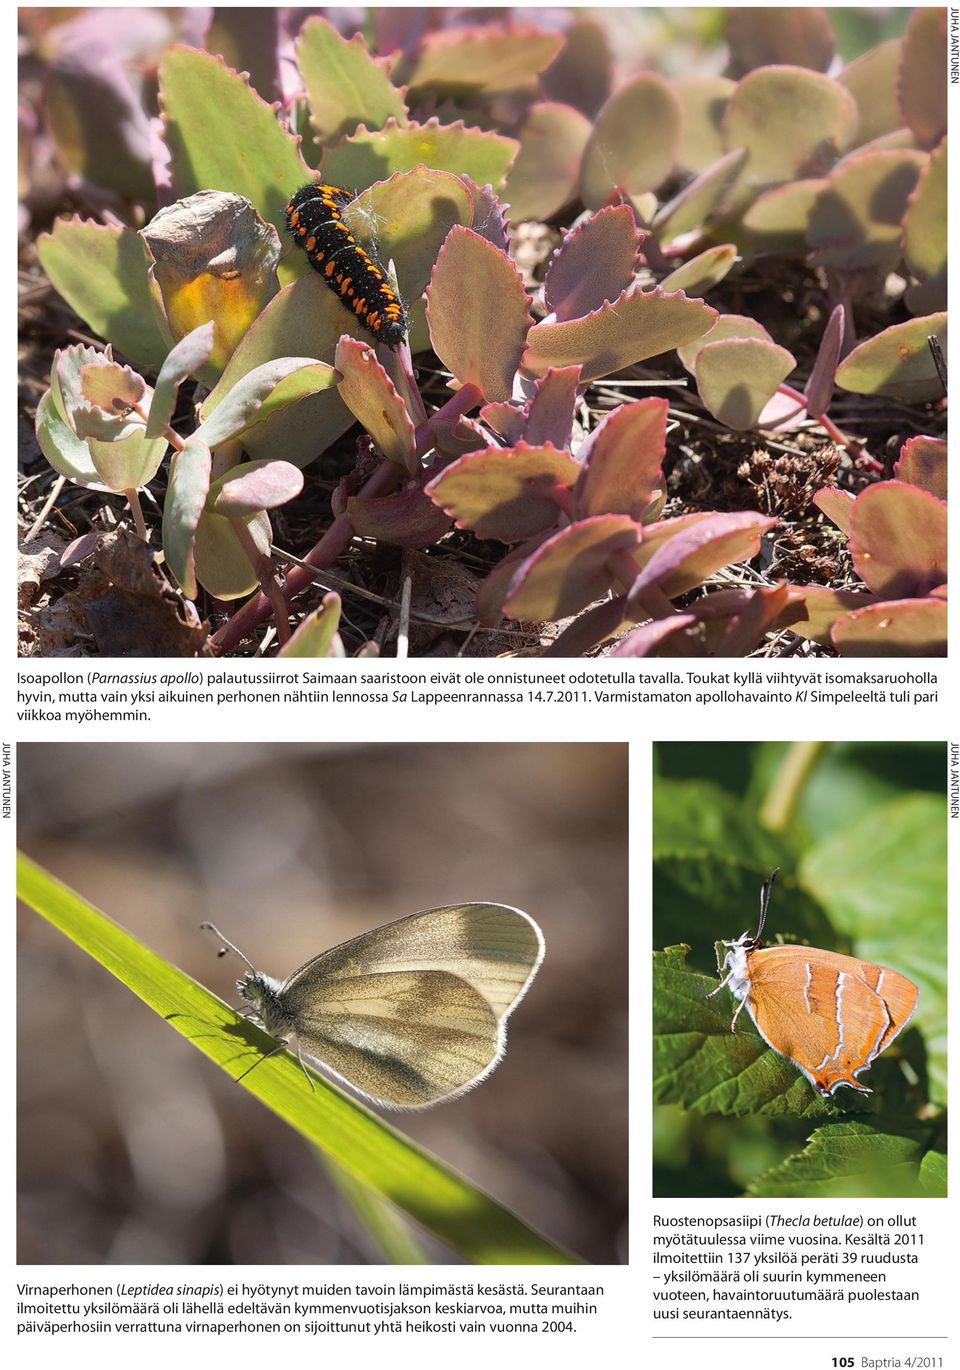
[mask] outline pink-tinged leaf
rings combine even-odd
[[[64,570],[78,564],[92,555],[97,549],[100,534],[92,531],[72,540],[64,549],[59,559],[59,569]]]
[[[699,622],[695,614],[689,613],[680,613],[667,618],[653,620],[632,631],[609,653],[610,657],[623,658],[653,657],[659,654],[659,648],[672,639],[685,637]],[[679,651],[676,655],[700,655],[694,651]]]
[[[752,251],[805,256],[807,251],[806,232],[814,204],[827,183],[824,178],[809,178],[796,180],[761,193],[756,197],[743,214],[741,223]]]
[[[803,597],[808,617],[793,624],[793,631],[802,637],[828,647],[833,646],[831,634],[833,626],[839,617],[877,602],[877,597],[867,591],[842,591],[806,585],[791,587]]]
[[[498,402],[482,406],[479,412],[480,419],[509,445],[513,446],[524,437],[526,422],[524,408],[505,402]]]
[[[856,498],[850,519],[850,548],[855,568],[866,586],[886,598],[924,597],[947,579],[947,507],[945,502],[912,485],[899,481],[883,481],[865,489]]]
[[[926,314],[947,306],[948,209],[947,160],[947,141],[946,136],[931,155],[912,196],[903,221],[903,245],[905,263],[918,282],[907,291],[907,305],[914,314]]]
[[[540,87],[547,98],[565,101],[592,118],[598,111],[609,94],[612,78],[613,62],[603,24],[586,14],[576,14],[567,28],[565,46],[549,66],[540,74]]]
[[[555,620],[574,614],[609,591],[617,578],[610,564],[615,553],[632,550],[638,543],[640,532],[637,524],[625,516],[607,515],[577,522],[549,538],[515,571],[503,608],[508,617],[524,620]]]
[[[858,119],[855,100],[842,86],[825,75],[791,65],[774,65],[757,68],[740,80],[722,119],[727,148],[746,148],[749,155],[737,187],[767,188],[802,178],[823,175],[854,136]],[[754,196],[743,196],[747,203]]]
[[[346,656],[337,632],[341,610],[341,597],[332,591],[324,595],[321,605],[305,617],[290,638],[278,652],[278,658],[325,658]]]
[[[506,554],[481,583],[477,590],[476,610],[479,621],[485,626],[494,626],[502,616],[504,603],[518,568],[527,561],[536,549],[544,544],[552,534],[548,532],[535,536]]]
[[[556,58],[563,44],[563,37],[529,25],[504,24],[470,29],[459,28],[428,33],[420,44],[412,69],[404,78],[412,94],[421,98],[428,91],[439,100],[448,97],[473,100],[498,93],[535,89],[537,76]]]
[[[851,515],[856,498],[849,492],[840,490],[835,487],[827,487],[818,491],[814,496],[812,502],[819,509],[843,532],[849,536]]]
[[[534,393],[525,407],[526,420],[523,436],[530,445],[550,444],[561,449],[569,447],[573,427],[577,394],[580,378],[580,366],[550,368],[544,376],[535,382]]]
[[[636,273],[643,235],[637,230],[633,213],[627,205],[617,205],[600,210],[567,234],[551,260],[544,282],[543,292],[545,305],[559,323],[581,317],[605,303],[616,300],[631,283]]]
[[[701,295],[725,278],[737,260],[738,253],[735,244],[720,244],[705,251],[685,262],[662,280],[661,285],[664,290],[682,289],[692,295]]]
[[[727,620],[727,625],[711,654],[720,657],[744,657],[757,646],[768,632],[779,631],[806,617],[803,594],[785,584],[771,587],[761,587],[747,591],[732,590],[710,595],[695,606],[697,617],[704,622],[714,619]]]
[[[733,563],[749,561],[758,553],[762,534],[776,526],[777,519],[746,511],[727,514],[710,514],[703,520],[684,526],[672,536],[668,536],[645,562],[630,592],[631,602],[650,586],[658,586],[668,598],[673,598],[699,586],[714,572]]]
[[[721,314],[711,328],[704,334],[692,342],[677,349],[678,357],[687,371],[694,372],[696,355],[703,346],[730,338],[758,338],[773,343],[771,336],[762,324],[748,316],[736,314]]]
[[[845,326],[844,304],[837,304],[832,312],[823,333],[815,362],[804,390],[807,412],[818,417],[826,412],[833,394],[837,366],[842,348]]]
[[[756,422],[756,427],[760,429],[789,431],[798,427],[809,419],[808,412],[805,403],[799,402],[790,395],[777,391],[764,406]]]
[[[384,544],[410,549],[418,549],[431,546],[440,540],[451,527],[451,518],[425,493],[424,487],[434,473],[423,470],[413,479],[406,482],[400,490],[382,497],[351,497],[347,502],[347,516],[355,533]]]
[[[478,186],[468,175],[461,175],[459,179],[466,189],[472,201],[473,207],[472,221],[467,224],[476,233],[502,252],[509,252],[509,237],[506,207],[490,185]]]
[[[717,207],[742,168],[747,155],[744,149],[736,149],[721,156],[656,212],[653,225],[658,241],[663,245],[673,239],[699,228]]]
[[[163,512],[163,542],[165,561],[187,598],[194,599],[197,593],[195,554],[196,534],[209,491],[211,467],[211,451],[203,442],[191,438],[172,459]]]
[[[836,53],[836,39],[827,13],[824,9],[809,7],[747,7],[727,10],[726,36],[730,51],[730,68],[733,75],[739,77],[756,68],[779,63],[785,63],[819,72],[827,72]]]
[[[448,234],[437,259],[427,291],[427,316],[432,344],[438,356],[461,384],[474,383],[487,400],[505,400],[511,397],[513,378],[523,353],[524,341],[531,323],[530,304],[519,273],[507,257],[472,231],[456,225]],[[470,282],[470,307],[465,309],[464,282]]]
[[[827,177],[824,186],[814,203],[807,228],[807,241],[815,251],[817,263],[848,271],[892,267],[900,260],[902,225],[909,199],[928,160],[926,154],[910,149],[860,151],[844,159]]]
[[[696,355],[695,374],[701,399],[710,412],[719,420],[734,429],[745,430],[754,427],[764,407],[796,365],[795,358],[784,347],[759,339],[729,339],[705,344]]]
[[[668,401],[658,398],[650,398],[621,406],[607,415],[579,448],[577,458],[582,467],[574,495],[577,517],[586,517],[607,513],[625,514],[639,520],[647,508],[653,490],[661,478],[665,444]]]
[[[511,449],[493,447],[469,454],[452,463],[426,487],[429,496],[454,519],[458,527],[471,529],[481,538],[513,543],[556,526],[562,507],[556,492],[570,490],[578,476],[580,467],[570,454],[548,445],[535,447],[522,442]]]
[[[687,172],[696,173],[698,177],[716,164],[726,154],[721,129],[723,114],[737,84],[725,76],[712,76],[700,73],[692,76],[680,76],[674,80],[673,85],[683,107],[683,121],[681,145],[678,154],[678,167]]]
[[[901,448],[900,457],[894,468],[894,474],[897,479],[918,487],[940,500],[947,500],[947,442],[943,439],[919,435],[908,439]]]
[[[187,377],[200,371],[209,359],[214,344],[214,325],[212,321],[199,326],[179,341],[168,354],[160,371],[149,412],[146,433],[147,438],[156,438],[164,433],[173,415],[179,386]]]
[[[626,595],[620,595],[602,601],[575,617],[543,653],[544,657],[560,658],[581,656],[598,644],[619,631],[623,627],[626,604]]]
[[[155,193],[150,160],[150,123],[140,88],[140,76],[133,82],[115,50],[102,40],[69,42],[54,58],[49,68],[44,90],[46,123],[63,163],[82,180],[116,191],[122,198],[153,204]]]
[[[682,131],[682,105],[667,80],[655,73],[647,72],[634,77],[614,92],[597,115],[591,136],[584,153],[581,171],[581,197],[586,207],[596,209],[608,202],[613,191],[632,196],[654,190],[669,176],[676,163]]]
[[[386,371],[379,361],[372,345],[344,336],[337,345],[334,364],[342,376],[338,388],[345,403],[364,428],[385,458],[398,464],[411,475],[418,470],[419,464],[415,449],[415,429],[404,404]]]
[[[833,642],[842,657],[947,657],[947,604],[939,598],[889,600],[838,618],[832,633]]]
[[[853,94],[858,107],[859,119],[857,142],[861,145],[900,129],[903,122],[896,95],[897,76],[901,55],[901,39],[892,39],[876,45],[843,67],[836,78]]]
[[[262,459],[252,462],[247,462],[232,468],[212,484],[208,504],[214,511],[227,517],[245,517],[267,509],[278,507],[297,497],[303,489],[303,473],[299,467],[281,460]]]
[[[519,131],[520,151],[507,177],[503,195],[510,208],[510,219],[514,224],[526,220],[545,220],[551,218],[573,200],[577,193],[582,155],[591,131],[591,123],[580,111],[567,104],[542,102],[532,105]]]
[[[934,147],[947,129],[947,9],[938,7],[915,9],[908,20],[902,42],[898,87],[898,96],[904,122],[910,127],[922,147]]]
[[[940,398],[943,390],[927,341],[930,334],[937,337],[945,357],[947,353],[947,316],[946,311],[890,326],[854,348],[837,369],[836,383],[844,389],[865,394],[888,395],[911,402],[919,402]]]
[[[691,342],[705,333],[716,321],[718,312],[697,299],[688,299],[682,291],[666,295],[659,287],[649,292],[623,293],[615,303],[604,305],[584,317],[563,323],[541,323],[530,329],[521,365],[528,374],[541,375],[551,366],[581,365],[581,383],[616,372],[628,366]]]

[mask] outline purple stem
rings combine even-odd
[[[831,440],[843,449],[855,460],[877,472],[883,472],[884,468],[882,463],[859,447],[855,440],[844,434],[825,413],[810,415],[822,426]],[[799,407],[806,408],[806,399],[800,392],[783,382],[777,391],[798,402]]]
[[[353,538],[353,529],[346,514],[342,513],[336,517],[321,538],[304,559],[306,566],[296,566],[290,572],[282,588],[283,599],[288,605],[314,582],[307,567],[324,569],[332,565]],[[225,624],[211,637],[211,644],[219,656],[231,650],[257,626],[271,615],[273,607],[269,598],[261,592],[250,600]],[[393,462],[384,461],[376,470],[359,493],[360,497],[369,498],[387,494],[403,475],[401,468]]]

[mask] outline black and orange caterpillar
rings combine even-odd
[[[287,203],[285,210],[286,226],[297,244],[304,249],[311,265],[361,323],[380,342],[392,347],[402,343],[407,330],[407,322],[402,305],[374,259],[359,245],[342,217],[342,210],[354,197],[350,192],[332,185],[312,182],[300,188]]]

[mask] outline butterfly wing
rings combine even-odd
[[[841,1084],[865,1093],[870,1091],[856,1079],[893,1040],[910,1019],[918,998],[918,988],[899,972],[824,950],[782,946],[751,952],[746,960],[751,988],[744,1004],[762,1037],[775,1051],[791,1060],[823,1095],[832,1094]]]
[[[296,1038],[301,1048],[359,1092],[384,1105],[400,1108],[419,1107],[458,1095],[480,1081],[501,1060],[504,1044],[504,1026],[484,997],[463,979],[444,970],[387,970],[329,978],[322,956],[293,976],[283,999],[297,1021]]]
[[[335,980],[395,971],[445,971],[468,983],[482,996],[498,1018],[505,1019],[523,996],[544,957],[543,937],[535,921],[522,911],[499,904],[471,903],[432,909],[383,925],[321,954],[293,973],[284,984],[284,993],[294,989],[300,976],[320,970],[324,979]]]

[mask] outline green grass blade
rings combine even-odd
[[[468,1259],[481,1264],[576,1264],[576,1259],[523,1223],[520,1219],[321,1077],[314,1075],[315,1092],[309,1090],[298,1062],[285,1051],[265,1062],[244,1079],[241,1085],[318,1147],[347,1174],[384,1197]],[[22,854],[18,854],[18,896],[93,957],[188,1040],[234,1078],[276,1043],[229,1008],[225,1003],[161,957]]]

